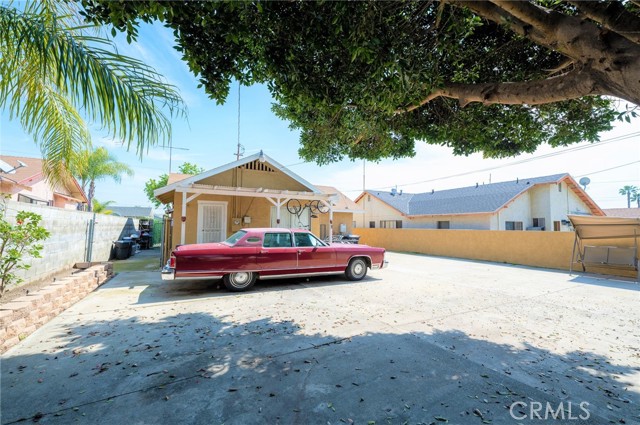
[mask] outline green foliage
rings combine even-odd
[[[592,96],[535,106],[470,104],[463,108],[457,101],[443,97],[437,98],[410,112],[403,112],[407,106],[417,104],[435,90],[449,83],[477,84],[481,83],[534,81],[548,78],[551,70],[564,67],[566,56],[537,44],[452,2],[317,2],[301,1],[279,2],[196,1],[182,2],[82,0],[87,18],[100,22],[109,22],[135,40],[138,22],[161,21],[174,30],[178,50],[209,95],[219,103],[225,102],[232,79],[245,84],[266,83],[277,102],[274,112],[301,132],[300,156],[323,164],[345,158],[375,160],[385,157],[397,158],[414,155],[415,141],[450,146],[459,156],[481,151],[486,157],[503,157],[533,151],[541,144],[561,146],[580,141],[596,141],[599,133],[610,129],[612,121],[619,117],[610,98]],[[575,9],[566,2],[553,2],[552,7],[559,13],[573,14]]]
[[[111,137],[116,137],[129,147],[134,143],[140,156],[147,147],[162,141],[169,141],[171,128],[165,109],[172,115],[184,113],[182,101],[175,87],[167,84],[161,75],[143,62],[118,54],[112,42],[106,37],[101,37],[96,26],[80,22],[73,3],[54,1],[27,1],[17,8],[4,4],[0,6],[0,108],[6,109],[10,119],[18,119],[25,130],[40,146],[45,161],[44,170],[48,178],[55,182],[61,182],[68,176],[67,165],[73,162],[76,153],[90,146],[90,135],[85,118],[98,123]]]
[[[157,208],[161,207],[161,202],[155,197],[154,192],[155,190],[168,185],[168,176],[166,173],[161,175],[156,179],[150,178],[145,184],[144,192],[149,200]],[[179,166],[178,169],[179,173],[184,174],[192,175],[196,175],[201,173],[205,171],[201,166],[187,162],[186,162]]]
[[[618,193],[621,195],[626,196],[627,200],[628,208],[631,208],[631,202],[638,202],[638,206],[640,209],[640,190],[637,186],[631,185],[625,185],[624,187],[620,188]]]
[[[73,175],[80,180],[82,189],[86,192],[91,208],[88,209],[91,211],[93,207],[93,199],[95,192],[95,182],[106,178],[110,178],[120,183],[122,175],[133,176],[135,171],[126,164],[118,161],[116,157],[109,153],[106,148],[101,147],[94,150],[84,149],[77,153],[74,158],[69,167]]]
[[[8,286],[19,283],[24,280],[15,275],[15,270],[31,268],[29,264],[25,263],[26,257],[37,258],[41,258],[41,251],[44,246],[38,242],[46,240],[50,235],[49,231],[40,225],[42,219],[40,215],[26,211],[19,211],[16,216],[15,220],[15,224],[11,224],[6,218],[6,206],[1,206],[0,227],[0,298]]]
[[[115,202],[111,201],[101,202],[94,198],[93,200],[92,198],[92,211],[96,213],[100,213],[102,214],[109,215],[113,214],[113,211],[107,208]]]

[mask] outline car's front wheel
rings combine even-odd
[[[224,276],[223,279],[225,286],[228,290],[237,292],[249,290],[254,284],[257,278],[257,274],[252,272],[238,272],[234,273],[231,273]]]
[[[345,272],[347,278],[352,281],[357,281],[362,280],[366,276],[367,272],[367,265],[366,261],[362,258],[355,258],[350,261]]]

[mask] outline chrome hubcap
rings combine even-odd
[[[354,264],[353,270],[354,274],[359,275],[363,273],[364,267],[362,263],[360,262],[358,262]]]
[[[237,286],[242,286],[246,285],[249,281],[250,277],[249,273],[243,272],[239,273],[235,273],[232,277],[232,282]]]

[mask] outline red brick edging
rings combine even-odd
[[[0,305],[0,354],[4,353],[36,330],[90,293],[109,279],[114,274],[111,262],[92,266],[71,276],[57,280],[45,287],[31,294],[17,298],[5,304]]]

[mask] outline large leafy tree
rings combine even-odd
[[[266,83],[277,101],[276,112],[301,130],[301,156],[322,163],[346,157],[370,159],[413,155],[415,140],[450,146],[457,155],[483,151],[484,155],[498,157],[533,151],[542,143],[559,146],[581,141],[596,141],[600,132],[611,128],[611,122],[620,117],[613,99],[618,98],[636,105],[640,104],[640,13],[636,2],[611,1],[605,2],[545,0],[526,1],[324,2],[198,1],[182,2],[82,0],[88,19],[111,23],[135,39],[137,22],[159,20],[174,30],[178,50],[212,98],[224,102],[233,78],[244,84]]]
[[[83,150],[77,154],[74,161],[71,165],[71,170],[73,174],[80,181],[82,188],[85,192],[89,201],[89,210],[91,211],[94,206],[93,200],[95,195],[95,182],[106,178],[110,178],[119,183],[123,175],[134,176],[134,171],[126,164],[118,161],[116,157],[109,153],[106,148],[102,147],[94,150]]]
[[[149,179],[145,184],[144,191],[149,201],[153,203],[156,208],[160,207],[161,203],[155,196],[153,192],[157,189],[167,186],[169,177],[168,174],[164,173],[157,178],[159,179]],[[205,171],[204,168],[192,163],[186,162],[177,168],[180,174],[196,175]]]
[[[11,119],[17,119],[39,145],[45,160],[44,171],[51,180],[60,182],[67,175],[76,153],[88,148],[90,141],[88,122],[94,122],[130,148],[133,143],[141,156],[147,146],[169,140],[171,128],[169,114],[184,113],[182,101],[174,87],[167,84],[159,74],[143,62],[118,54],[112,42],[94,26],[82,22],[73,3],[49,0],[23,2],[0,4],[0,107],[7,110]]]

